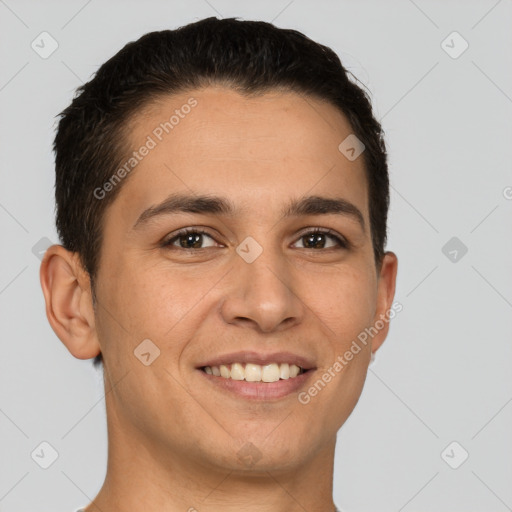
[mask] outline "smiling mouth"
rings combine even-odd
[[[309,371],[295,364],[283,363],[282,364],[274,363],[263,365],[248,363],[244,364],[240,363],[233,363],[233,364],[214,366],[206,366],[199,368],[206,374],[230,380],[252,382],[261,382],[270,383],[285,380],[293,379]]]

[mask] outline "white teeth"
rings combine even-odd
[[[231,378],[234,380],[244,380],[245,378],[245,372],[244,368],[241,364],[237,363],[231,365]]]
[[[300,367],[294,364],[283,363],[281,364],[273,363],[262,366],[257,364],[247,363],[245,366],[240,363],[234,363],[230,365],[208,366],[203,368],[207,374],[219,377],[241,381],[244,380],[250,382],[278,382],[280,379],[285,380],[296,377],[304,371]]]
[[[262,374],[261,379],[264,382],[275,382],[279,380],[280,376],[280,370],[278,365],[274,363],[273,364],[265,365],[262,370]]]
[[[261,381],[262,368],[260,365],[254,364],[246,364],[245,371],[245,380],[249,382],[256,382]]]
[[[300,369],[298,366],[294,365],[290,365],[289,372],[290,379],[296,377],[299,373]]]

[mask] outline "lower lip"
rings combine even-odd
[[[307,381],[313,373],[313,370],[309,370],[293,378],[279,380],[279,381],[267,383],[263,382],[248,382],[242,379],[241,381],[210,375],[201,370],[198,370],[211,384],[218,387],[223,390],[247,399],[264,401],[283,398],[293,393],[297,393],[300,388],[304,387]]]

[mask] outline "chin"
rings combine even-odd
[[[301,436],[296,433],[284,431],[277,435],[277,431],[269,435],[272,430],[265,429],[264,433],[254,437],[242,436],[232,441],[229,446],[222,450],[224,456],[214,458],[226,469],[245,474],[264,475],[268,476],[268,472],[284,472],[294,470],[307,464],[310,459],[320,450],[320,442],[315,443],[311,437]]]

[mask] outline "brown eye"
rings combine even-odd
[[[348,242],[341,237],[335,234],[330,230],[323,230],[319,228],[305,233],[299,239],[304,245],[300,248],[311,249],[330,249],[335,247],[348,248]],[[327,246],[329,240],[334,241],[334,246],[331,242],[331,245]]]
[[[179,232],[174,236],[163,243],[161,247],[174,248],[174,247],[186,250],[202,249],[214,246],[214,244],[204,247],[203,244],[206,237],[212,240],[214,239],[207,233],[200,230],[186,229]]]

